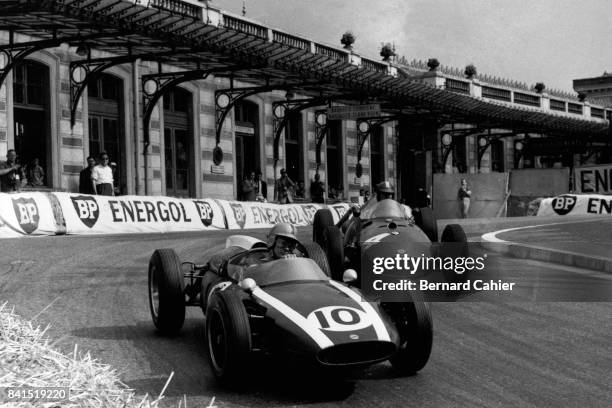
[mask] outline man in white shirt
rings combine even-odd
[[[109,196],[114,196],[113,179],[113,174],[112,169],[109,165],[109,155],[105,152],[100,153],[100,164],[97,165],[92,169],[91,174],[92,186],[95,194]]]

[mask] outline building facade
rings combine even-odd
[[[14,148],[25,166],[37,159],[46,172],[45,188],[77,192],[79,173],[88,157],[106,151],[117,165],[116,184],[121,193],[188,197],[239,198],[242,178],[260,169],[268,185],[268,201],[274,198],[273,186],[283,167],[295,183],[304,180],[307,200],[310,182],[318,171],[327,189],[341,199],[352,199],[382,180],[390,180],[409,204],[418,188],[430,189],[433,172],[479,173],[503,172],[513,168],[567,166],[584,159],[565,139],[557,150],[546,133],[536,129],[555,129],[557,122],[570,127],[559,131],[575,136],[582,123],[598,130],[610,118],[612,110],[567,94],[482,75],[467,75],[459,70],[403,59],[379,62],[362,57],[351,49],[322,45],[189,0],[152,1],[147,5],[125,1],[101,5],[100,17],[121,16],[103,28],[92,29],[91,36],[105,37],[103,31],[121,25],[123,43],[115,45],[103,41],[106,51],[88,45],[85,39],[40,48],[12,66],[0,88],[0,156]],[[210,32],[212,38],[220,37],[237,46],[235,56],[254,43],[284,55],[301,55],[290,63],[304,66],[284,69],[304,82],[319,74],[323,85],[304,96],[281,86],[254,93],[238,101],[222,123],[219,119],[219,91],[262,86],[262,78],[252,83],[244,75],[238,80],[227,74],[180,82],[147,111],[147,84],[142,78],[156,74],[177,74],[186,68],[176,64],[130,58],[124,51],[133,46],[131,37],[138,36],[144,44],[162,44],[168,55],[175,46],[143,24],[124,31],[136,15],[168,30],[180,23],[182,32]],[[293,113],[280,137],[277,156],[274,141],[278,118],[274,111],[275,103],[314,96],[325,91],[333,92],[360,91],[357,104],[364,102],[364,90],[372,89],[386,109],[365,138],[360,126],[362,118],[327,121],[325,137],[320,139],[319,106]],[[74,68],[77,62],[120,58],[126,61],[103,70],[84,90],[80,98],[75,97],[75,85],[84,73]],[[40,43],[40,38],[15,31],[0,31],[0,71],[4,70],[13,45]],[[71,32],[73,25],[95,15],[62,8],[55,9],[51,2],[35,6],[53,15],[59,10],[74,19],[72,23],[55,22],[57,29]],[[191,64],[218,60],[218,56],[181,51]],[[263,65],[261,75],[278,75],[278,58]],[[223,161],[214,155],[216,146],[223,150]],[[189,42],[193,37],[183,33],[182,41]],[[225,54],[225,70],[232,68]],[[588,156],[587,160],[606,160],[596,156]],[[121,12],[112,9],[118,5],[126,7]],[[23,17],[37,22],[37,15]],[[511,128],[498,123],[518,125]]]

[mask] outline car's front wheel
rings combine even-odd
[[[411,302],[389,304],[389,312],[397,328],[400,338],[400,345],[398,350],[390,360],[393,367],[403,375],[412,375],[424,368],[428,361],[431,352],[433,341],[433,325],[431,313],[429,306],[423,299],[420,292],[411,291]]]
[[[148,273],[149,304],[153,322],[156,327],[162,334],[170,336],[178,334],[183,325],[185,317],[185,309],[184,280],[179,257],[173,249],[156,249],[150,259]]]
[[[219,381],[228,385],[239,385],[239,381],[246,373],[249,367],[249,359],[252,346],[250,326],[246,310],[237,292],[230,288],[222,291],[215,291],[210,297],[206,313],[206,336],[209,360],[214,374]]]

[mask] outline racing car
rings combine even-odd
[[[330,265],[333,279],[339,280],[344,269],[349,268],[358,271],[358,277],[362,276],[361,265],[371,265],[374,257],[393,257],[399,253],[417,257],[421,255],[447,257],[469,257],[466,233],[459,224],[450,224],[445,227],[438,242],[437,223],[431,209],[427,207],[413,210],[390,198],[379,200],[373,198],[361,208],[353,207],[342,216],[337,223],[333,223],[333,217],[330,209],[320,209],[315,213],[313,221],[313,242],[317,243],[324,249]],[[447,282],[464,282],[468,277],[468,273],[458,274],[451,271],[443,270],[443,277]]]
[[[333,280],[325,254],[317,243],[309,243],[297,245],[294,257],[268,260],[266,243],[252,237],[236,235],[227,238],[224,250],[213,256],[204,264],[182,262],[173,249],[156,249],[150,259],[148,273],[149,305],[154,326],[164,335],[173,336],[178,334],[184,324],[186,307],[201,307],[205,317],[206,344],[211,368],[216,378],[223,383],[236,386],[255,364],[251,364],[255,356],[291,356],[302,362],[326,369],[362,368],[386,360],[402,375],[411,375],[424,368],[430,356],[433,335],[430,308],[415,291],[410,301],[403,303],[370,303],[365,301],[360,291],[350,285],[356,278],[356,271],[348,269],[343,273],[343,281]]]

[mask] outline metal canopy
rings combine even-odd
[[[360,66],[351,64],[347,55],[333,48],[311,43],[298,37],[268,29],[246,19],[225,15],[222,26],[205,21],[206,9],[196,4],[172,0],[0,0],[0,29],[46,39],[81,37],[90,39],[84,42],[90,47],[120,56],[157,53],[164,55],[164,62],[188,70],[195,70],[202,66],[218,71],[225,67],[245,66],[240,70],[231,72],[232,79],[260,86],[285,86],[289,83],[313,83],[293,88],[294,92],[310,97],[344,94],[361,95],[361,97],[339,102],[352,103],[369,98],[393,110],[408,109],[430,115],[434,113],[439,123],[471,123],[492,128],[507,128],[515,131],[545,133],[552,135],[577,135],[604,140],[609,137],[608,124],[496,103],[434,87],[402,76],[395,78],[387,74],[385,64],[368,60]],[[81,45],[84,41],[72,41],[70,45]],[[149,7],[135,3],[147,3]]]

